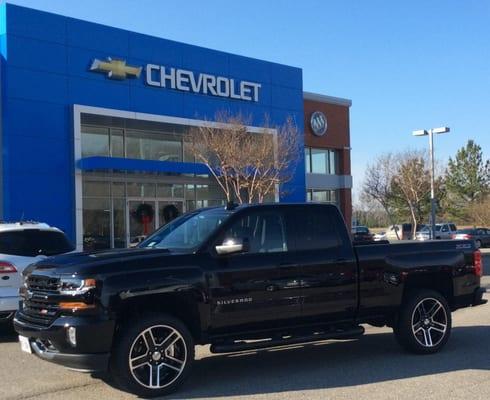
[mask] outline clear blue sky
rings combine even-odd
[[[403,150],[409,147],[427,147],[427,139],[411,137],[411,130],[449,125],[452,133],[436,137],[436,156],[443,162],[469,139],[474,139],[483,147],[486,157],[490,157],[490,2],[483,0],[409,1],[334,1],[320,0],[284,1],[245,0],[241,1],[219,0],[198,1],[132,0],[10,0],[17,4],[170,39],[295,66],[303,68],[304,90],[348,98],[354,102],[351,111],[351,137],[354,186],[356,192],[363,178],[365,164],[382,152]]]

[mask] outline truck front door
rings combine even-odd
[[[214,245],[230,242],[242,243],[246,247],[241,251],[233,254],[223,255],[216,254],[213,258],[214,267],[209,270],[208,279],[211,309],[211,323],[213,331],[246,330],[257,328],[264,329],[274,326],[280,320],[300,317],[301,311],[300,274],[298,270],[284,265],[292,245],[288,237],[288,230],[282,210],[277,208],[245,211],[219,237]]]

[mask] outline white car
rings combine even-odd
[[[61,254],[73,251],[74,247],[63,232],[59,229],[43,223],[29,222],[18,222],[16,223],[0,223],[0,322],[6,322],[12,319],[15,312],[18,308],[19,300],[19,289],[22,283],[22,272],[27,266],[44,258],[49,256]]]
[[[452,223],[439,223],[435,225],[435,239],[452,239],[452,236],[456,233],[457,229],[456,225]],[[431,235],[431,225],[427,225],[416,234],[416,240],[422,241],[429,240]]]
[[[374,241],[377,241],[388,240],[387,235],[385,231],[383,231],[374,234]]]

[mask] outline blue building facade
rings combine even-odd
[[[63,229],[80,248],[121,247],[136,239],[143,223],[145,231],[159,227],[157,212],[177,198],[182,211],[223,201],[202,165],[187,159],[180,137],[187,127],[213,120],[217,112],[240,113],[251,118],[250,127],[261,127],[267,114],[273,125],[283,125],[288,117],[293,117],[303,141],[303,98],[301,69],[180,43],[4,3],[0,9],[1,95],[1,130],[0,213],[3,220],[31,219],[48,222]],[[281,201],[305,201],[304,153],[300,152],[294,177],[282,191]],[[130,225],[140,203],[147,203],[156,209],[150,221],[134,220],[135,227]],[[153,155],[155,147],[162,151]]]

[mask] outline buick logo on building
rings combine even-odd
[[[322,136],[326,133],[327,127],[327,119],[324,113],[319,111],[316,111],[312,113],[310,120],[310,125],[313,132],[316,136]]]

